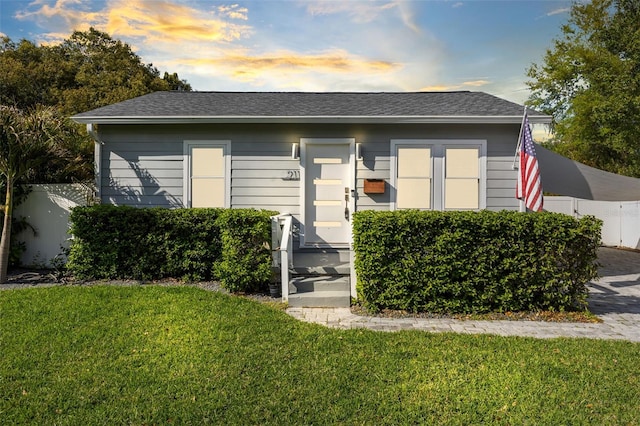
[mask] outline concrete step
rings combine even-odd
[[[311,266],[295,266],[290,270],[292,274],[297,275],[310,275],[323,276],[332,275],[336,276],[347,275],[350,273],[350,267],[348,263],[343,265],[333,265]]]
[[[348,276],[299,276],[294,278],[290,281],[289,290],[289,306],[294,307],[349,307],[351,302],[350,295],[350,281]]]
[[[351,301],[349,292],[337,291],[323,291],[321,292],[301,293],[289,295],[288,303],[290,307],[349,307]]]
[[[313,251],[294,252],[293,257],[293,262],[294,266],[292,272],[296,274],[305,275],[348,275],[350,272],[350,254],[348,250],[338,251],[315,250]]]
[[[291,294],[317,292],[332,291],[343,291],[348,293],[350,290],[350,281],[349,276],[331,275],[329,276],[294,276],[291,280],[289,286],[289,293]]]

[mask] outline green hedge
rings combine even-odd
[[[221,259],[215,266],[216,275],[224,287],[233,292],[246,291],[256,291],[270,280],[272,275],[270,241],[271,243],[271,229],[270,216],[277,213],[252,210],[243,210],[232,209],[225,211],[218,221],[221,230],[222,240],[222,248]]]
[[[233,291],[249,291],[268,281],[271,277],[269,244],[270,216],[276,212],[247,209],[207,209],[203,208],[183,209],[143,208],[107,205],[74,208],[70,216],[72,240],[67,267],[76,278],[83,279],[139,279],[148,280],[172,277],[190,281],[202,281],[220,279],[223,285]],[[242,247],[242,254],[254,261],[238,260],[231,254],[237,246]],[[234,271],[235,276],[219,276],[218,271]],[[249,230],[234,228],[249,226]]]
[[[597,276],[596,256],[600,240],[601,220],[588,216],[578,220],[562,214],[550,213],[525,214],[516,212],[434,212],[406,211],[384,212],[362,211],[354,214],[353,221],[355,259],[358,297],[365,307],[373,310],[388,309],[405,310],[413,312],[458,313],[553,310],[569,310],[585,306],[587,294],[586,283]]]

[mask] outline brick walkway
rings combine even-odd
[[[604,321],[597,324],[540,322],[534,321],[466,321],[450,319],[396,319],[358,316],[351,313],[350,308],[290,308],[286,311],[295,318],[305,321],[342,329],[361,328],[384,331],[415,330],[422,330],[430,332],[451,332],[477,334],[493,334],[505,336],[524,336],[540,338],[571,337],[578,337],[600,339],[619,339],[640,342],[640,253],[606,248],[602,248],[599,253],[600,279],[589,284],[589,309]]]

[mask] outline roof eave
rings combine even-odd
[[[75,122],[85,124],[216,124],[239,123],[312,123],[383,124],[517,124],[522,122],[522,116],[73,116],[72,118]],[[551,124],[551,116],[541,115],[529,116],[529,121],[534,124]]]

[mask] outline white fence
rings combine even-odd
[[[603,220],[602,241],[603,245],[640,249],[640,201],[594,201],[562,196],[554,197],[549,196],[544,198],[544,206],[545,210],[567,214],[578,218],[587,215],[591,215]]]
[[[14,217],[25,217],[27,221],[36,231],[36,236],[31,230],[27,230],[18,235],[17,239],[26,243],[26,249],[21,258],[22,265],[31,266],[51,266],[51,260],[62,252],[62,247],[68,247],[69,239],[69,215],[72,207],[83,205],[87,205],[94,195],[92,189],[80,184],[48,184],[46,185],[32,185],[32,190],[25,202],[17,206],[14,211]]]

